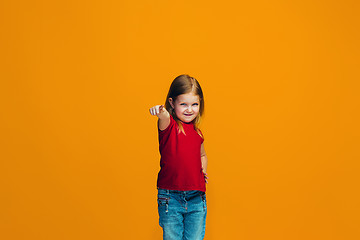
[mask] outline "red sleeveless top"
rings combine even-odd
[[[194,123],[182,123],[185,134],[179,131],[177,124],[170,114],[170,123],[168,127],[162,131],[158,127],[159,147],[161,157],[160,164],[161,168],[158,175],[157,186],[158,188],[183,191],[197,190],[205,192],[206,190],[206,186],[204,176],[202,171],[201,156],[201,145],[204,141],[194,128]]]

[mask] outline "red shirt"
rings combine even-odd
[[[204,141],[194,128],[194,123],[182,123],[186,135],[179,131],[177,124],[170,114],[170,123],[168,127],[162,131],[158,128],[159,138],[159,148],[161,156],[160,164],[161,168],[158,175],[157,186],[158,188],[183,191],[197,190],[205,192],[206,190],[204,175],[202,171],[201,156],[201,145]]]

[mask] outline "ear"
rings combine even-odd
[[[174,102],[172,98],[169,98],[169,102],[172,108],[174,108]]]

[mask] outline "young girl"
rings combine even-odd
[[[149,109],[151,114],[158,117],[158,126],[159,148],[161,156],[160,164],[161,168],[159,173],[157,182],[158,192],[158,203],[159,223],[163,230],[163,240],[199,240],[203,239],[205,234],[205,225],[207,210],[206,195],[205,195],[207,179],[207,158],[203,144],[204,138],[198,126],[204,111],[204,100],[202,90],[197,80],[187,75],[180,75],[174,79],[171,85],[167,96],[165,105],[157,105]]]

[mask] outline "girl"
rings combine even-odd
[[[159,223],[163,230],[163,240],[200,240],[204,238],[205,232],[205,225],[207,210],[206,195],[205,195],[207,179],[207,158],[203,144],[204,138],[198,126],[204,111],[204,100],[202,90],[197,80],[189,75],[180,75],[174,79],[171,85],[167,96],[165,105],[157,105],[149,109],[151,114],[158,117],[158,126],[159,148],[161,156],[160,164],[161,168],[159,173],[157,182],[158,192],[158,203]]]

